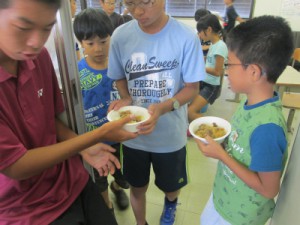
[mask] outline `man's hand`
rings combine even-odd
[[[81,152],[83,159],[99,172],[100,176],[107,176],[109,173],[112,174],[114,173],[116,168],[120,169],[121,166],[119,160],[110,152],[115,152],[115,149],[108,145],[101,143],[99,143]]]
[[[134,119],[134,115],[130,115],[123,118],[110,122],[107,123],[103,125],[99,128],[98,129],[100,133],[100,140],[98,141],[105,141],[122,142],[131,139],[135,138],[139,135],[136,133],[129,132],[123,129],[123,126],[127,123]]]

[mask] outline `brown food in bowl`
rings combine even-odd
[[[124,110],[126,111],[121,111],[119,114],[121,119],[122,118],[123,118],[129,115],[134,114],[129,110]],[[143,117],[140,115],[135,115],[135,119],[134,119],[127,123],[135,123],[139,122],[143,120]]]
[[[211,137],[215,139],[223,136],[226,134],[226,130],[224,128],[217,126],[216,122],[215,124],[214,122],[212,126],[207,124],[201,124],[195,132],[196,135],[202,138],[206,138],[204,137],[208,135]]]

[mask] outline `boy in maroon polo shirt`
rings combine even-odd
[[[98,143],[103,140],[120,142],[137,136],[137,134],[129,133],[121,129],[124,124],[130,121],[130,117],[112,123],[108,123],[91,132],[78,136],[58,119],[58,115],[63,112],[64,108],[53,67],[48,52],[43,47],[56,20],[56,13],[60,5],[61,0],[0,0],[0,7],[0,131],[0,225],[15,224],[29,225],[36,224],[101,224],[105,225],[116,224],[115,220],[109,211],[83,166],[80,155],[103,175],[114,171],[114,164],[120,168],[118,160],[110,153],[111,147]]]

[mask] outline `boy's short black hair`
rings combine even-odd
[[[111,36],[113,32],[113,26],[110,19],[106,13],[103,10],[99,9],[87,8],[76,15],[74,21],[73,26],[75,35],[79,42],[82,42],[82,40],[86,40],[95,37],[93,36],[97,36],[101,38],[106,38],[107,36]]]
[[[58,9],[59,7],[60,9],[61,3],[62,0],[35,0],[35,1],[43,3],[50,5],[52,5]],[[0,9],[4,9],[9,7],[11,3],[11,0],[0,0]]]
[[[201,9],[196,10],[194,17],[195,21],[198,22],[200,18],[205,16],[209,14],[210,14],[212,13],[208,10],[203,8],[199,8]]]
[[[289,62],[294,49],[292,31],[286,20],[281,17],[273,16],[261,16],[249,20],[238,25],[229,32],[227,36],[226,41],[229,51],[234,52],[243,65],[252,64],[256,64],[267,74],[267,80],[271,83],[275,83]]]

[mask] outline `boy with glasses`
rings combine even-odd
[[[124,105],[137,105],[147,108],[152,116],[149,120],[139,126],[139,137],[133,142],[123,142],[123,169],[124,175],[131,187],[131,204],[138,225],[146,225],[146,192],[149,184],[150,170],[152,165],[155,175],[155,185],[166,194],[163,212],[160,219],[160,225],[174,225],[177,200],[181,188],[187,184],[186,161],[186,154],[187,104],[198,94],[199,80],[204,77],[204,60],[199,40],[193,29],[187,27],[165,13],[165,0],[144,0],[140,1],[126,0],[123,2],[135,20],[129,22],[115,30],[112,36],[109,58],[108,76],[115,80],[121,99],[111,103],[110,108],[117,110]]]
[[[228,78],[232,91],[246,94],[247,98],[238,107],[231,120],[232,129],[224,148],[210,137],[206,138],[208,145],[196,140],[197,144],[204,155],[219,160],[218,166],[211,196],[201,216],[201,225],[214,225],[247,224],[264,225],[271,216],[275,206],[274,199],[279,192],[281,175],[282,175],[287,157],[287,133],[286,122],[282,112],[282,106],[278,94],[273,91],[276,81],[287,65],[293,52],[293,38],[291,29],[283,18],[271,16],[261,16],[245,22],[232,29],[228,35],[226,42],[229,50],[227,68]]]
[[[114,30],[121,25],[125,23],[124,18],[119,14],[115,12],[115,8],[117,4],[114,0],[100,0],[100,4],[102,8],[107,14],[109,17],[111,21],[113,26],[113,30]]]

